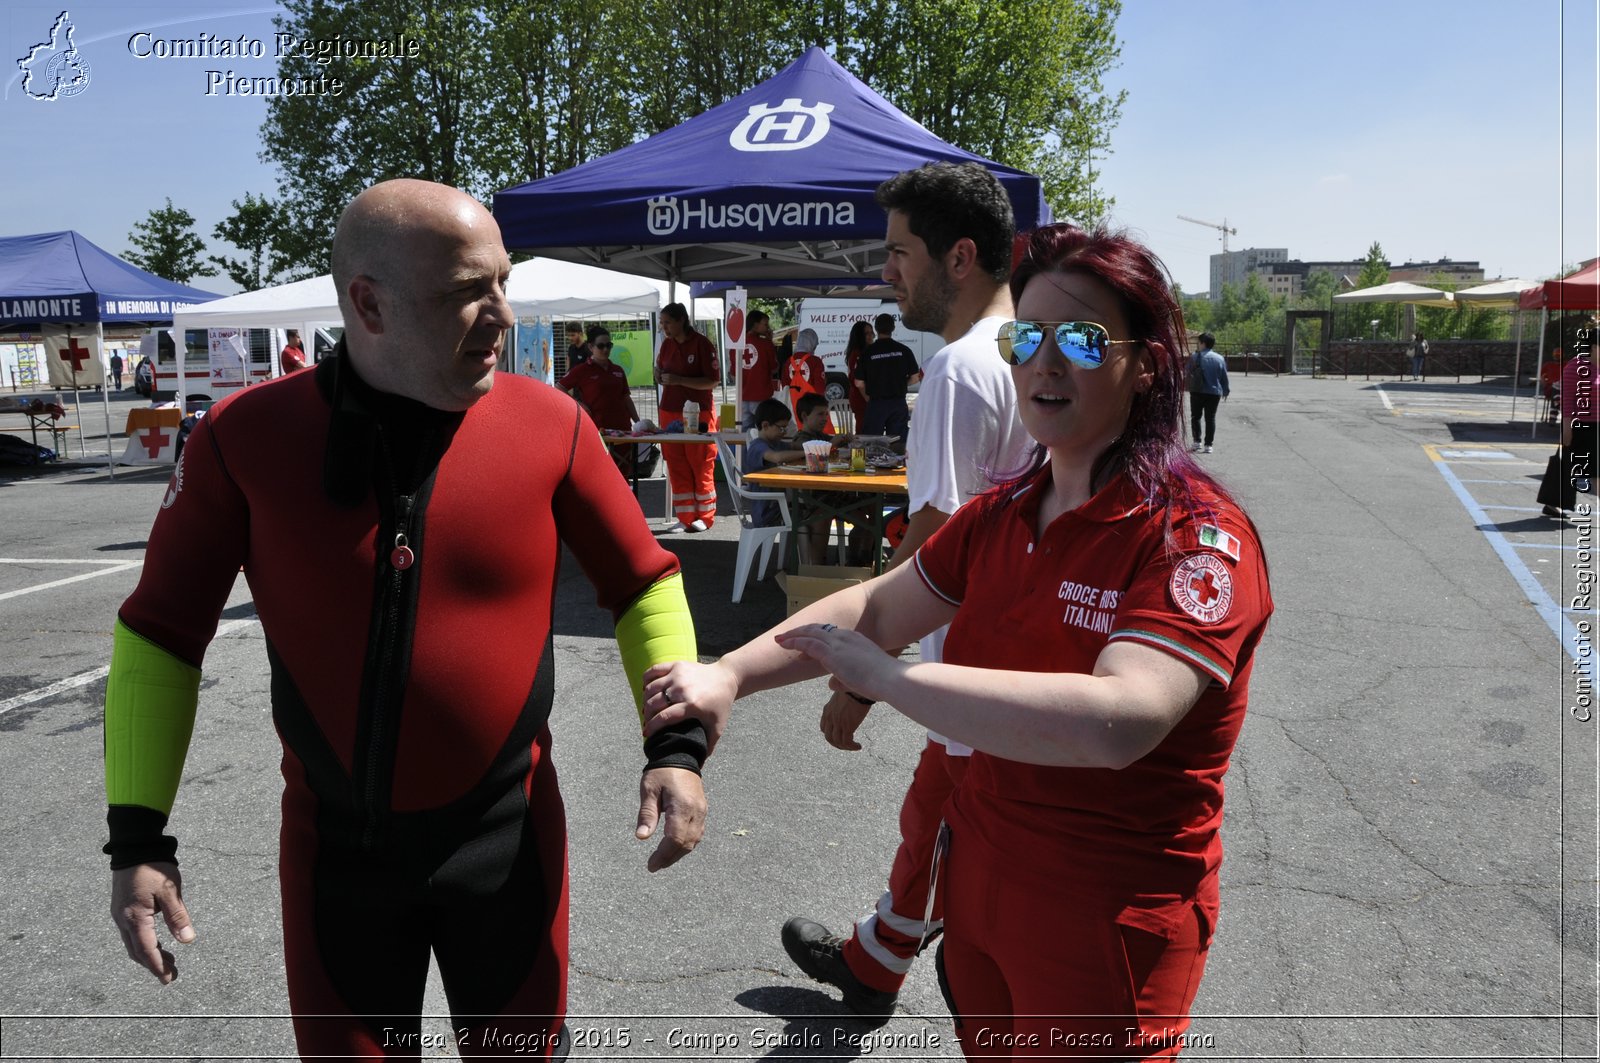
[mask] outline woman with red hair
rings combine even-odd
[[[648,731],[694,714],[719,735],[735,697],[826,673],[833,688],[881,702],[977,751],[946,808],[942,835],[945,926],[937,965],[967,1057],[1175,1057],[1187,1041],[1188,1015],[1217,923],[1223,776],[1245,715],[1253,655],[1272,609],[1265,559],[1251,519],[1185,451],[1181,426],[1184,330],[1169,278],[1154,254],[1123,234],[1056,225],[1027,238],[1011,282],[1017,318],[1002,325],[996,344],[1010,366],[1022,422],[1038,446],[1029,465],[962,508],[917,551],[912,562],[820,601],[714,664],[679,663],[646,673]],[[943,663],[907,662],[887,653],[949,622]]]
[[[871,324],[863,319],[855,323],[850,330],[846,347],[846,360],[848,380],[847,393],[855,433],[861,433],[867,405],[867,398],[857,375],[857,368],[860,357],[875,338]]]

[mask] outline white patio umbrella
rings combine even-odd
[[[1444,308],[1454,307],[1453,293],[1406,282],[1391,282],[1385,284],[1357,290],[1332,296],[1335,301],[1352,302],[1375,302],[1398,303]]]
[[[1478,306],[1506,308],[1514,308],[1518,306],[1522,292],[1539,286],[1541,282],[1532,280],[1518,279],[1508,279],[1491,282],[1471,288],[1459,290],[1453,293],[1455,300],[1459,302],[1468,302]]]
[[[1454,308],[1452,293],[1402,281],[1388,283],[1332,296],[1334,301],[1398,303],[1407,305],[1404,333],[1408,340],[1415,332],[1415,306]]]
[[[1513,377],[1513,400],[1510,418],[1515,421],[1520,381],[1520,362],[1523,321],[1519,306],[1521,293],[1527,290],[1539,287],[1540,281],[1521,279],[1506,279],[1456,291],[1454,295],[1457,302],[1470,304],[1476,307],[1517,309],[1516,348]]]

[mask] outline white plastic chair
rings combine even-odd
[[[740,603],[753,561],[758,564],[758,578],[763,578],[772,554],[789,528],[790,516],[785,493],[754,490],[745,486],[740,464],[729,441],[719,439],[716,444],[719,459],[722,463],[731,501],[740,522],[740,535],[735,565],[732,602]],[[777,502],[781,523],[774,526],[756,526],[750,515],[751,503],[758,501]]]

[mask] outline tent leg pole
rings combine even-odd
[[[105,428],[106,452],[108,466],[108,478],[114,479],[115,475],[112,451],[110,420],[109,385],[102,387]],[[99,333],[99,348],[104,358],[104,335],[103,322],[97,324],[97,329]],[[80,433],[80,446],[83,446],[82,437]]]

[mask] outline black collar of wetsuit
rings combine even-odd
[[[402,493],[413,493],[431,474],[465,415],[464,411],[442,411],[406,397],[381,391],[359,377],[342,337],[331,355],[316,364],[316,384],[332,409],[323,472],[324,491],[333,502],[346,506],[360,505],[372,488],[375,463],[382,457],[386,462],[393,486]]]

